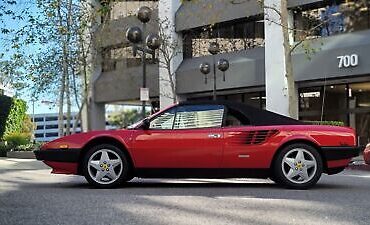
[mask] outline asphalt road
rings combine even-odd
[[[124,187],[111,190],[90,189],[83,177],[59,175],[51,175],[49,169],[40,163],[32,160],[8,160],[0,159],[0,225],[10,225],[65,224],[69,225],[96,224],[168,224],[172,225],[193,224],[272,224],[276,225],[295,224],[370,224],[370,172],[347,170],[339,175],[329,176],[324,175],[314,189],[303,191],[282,189],[268,180],[241,179],[213,180],[198,179],[172,180],[153,179],[147,180],[135,179]]]

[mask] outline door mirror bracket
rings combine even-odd
[[[144,130],[149,130],[150,126],[150,122],[148,118],[145,118],[142,123],[141,128]]]

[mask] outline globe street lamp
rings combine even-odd
[[[216,42],[212,42],[209,47],[208,50],[212,55],[213,63],[213,82],[214,80],[213,87],[213,100],[217,100],[217,92],[216,94],[217,87],[216,72],[216,68],[215,55],[219,53],[220,52],[220,48],[218,43]],[[223,71],[223,81],[226,81],[225,73],[229,68],[229,61],[225,59],[220,59],[217,63],[217,67],[222,73]],[[205,62],[200,65],[200,69],[201,73],[205,75],[205,84],[207,84],[208,80],[207,75],[210,73],[211,69],[211,65],[207,62]]]
[[[141,57],[143,68],[142,66],[143,75],[142,88],[140,92],[140,99],[142,102],[142,116],[144,119],[146,115],[145,110],[146,103],[149,99],[149,92],[146,85],[146,55],[149,54],[152,56],[152,60],[155,61],[155,52],[160,46],[160,39],[158,35],[154,34],[150,34],[146,37],[144,43],[143,36],[146,31],[146,24],[150,21],[152,12],[149,7],[143,6],[138,10],[137,17],[142,23],[142,28],[134,26],[135,27],[129,27],[126,32],[126,38],[132,43],[133,51],[133,55],[136,56],[141,51]]]

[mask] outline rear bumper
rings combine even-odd
[[[37,160],[39,160],[51,162],[58,162],[73,163],[77,163],[79,159],[81,151],[81,149],[48,149],[44,150],[38,150],[34,151]]]
[[[354,157],[359,156],[359,154],[362,149],[362,147],[358,147],[342,146],[336,146],[334,147],[321,147],[322,150],[327,161],[339,160],[350,159]]]

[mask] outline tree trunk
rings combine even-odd
[[[80,122],[81,118],[82,111],[84,106],[85,106],[85,101],[83,101],[79,109],[79,111],[77,115],[76,116],[75,121],[73,125],[73,131],[72,129],[73,134],[75,134],[78,126],[79,121],[80,123],[82,126],[82,121]],[[81,126],[81,130],[82,132],[82,128]]]
[[[67,117],[66,131],[66,135],[70,135],[71,131],[70,127],[71,123],[71,105],[70,82],[70,75],[67,66],[66,84],[67,112],[66,118]],[[66,33],[66,41],[68,45],[72,44],[70,43],[72,16],[72,0],[69,0],[68,3],[67,8]],[[70,51],[67,51],[65,57],[67,59],[67,63],[68,63],[71,56],[70,53]]]
[[[283,30],[284,44],[283,42],[284,47],[285,57],[285,63],[287,86],[287,90],[289,102],[289,114],[291,118],[299,119],[298,118],[298,98],[295,85],[292,62],[292,55],[290,43],[289,38],[288,15],[287,0],[281,0],[281,25]]]
[[[60,33],[62,37],[62,50],[63,54],[62,61],[62,74],[60,90],[59,97],[59,103],[58,101],[59,106],[58,125],[58,131],[59,137],[65,136],[64,135],[64,97],[66,85],[66,77],[68,76],[68,72],[67,51],[68,53],[67,46],[67,41],[63,34],[61,33]],[[61,4],[59,0],[57,7],[58,6],[57,10],[58,18],[58,23],[61,29],[63,26],[63,20],[61,12]]]
[[[88,77],[88,65],[87,58],[88,52],[85,52],[85,44],[83,39],[81,38],[80,42],[82,55],[81,61],[82,63],[83,83],[84,92],[83,93],[83,103],[81,106],[81,111],[85,106],[88,110],[89,104],[88,98],[89,94],[89,89],[88,84],[89,86]],[[85,115],[87,123],[86,126],[88,126],[84,129],[89,130],[90,130],[90,122],[88,113],[83,114]]]
[[[70,86],[70,82],[69,75],[67,75],[66,80],[66,91],[67,109],[66,120],[67,118],[66,125],[66,135],[70,135],[71,134],[70,130],[71,131],[70,127],[71,123],[71,103]]]

